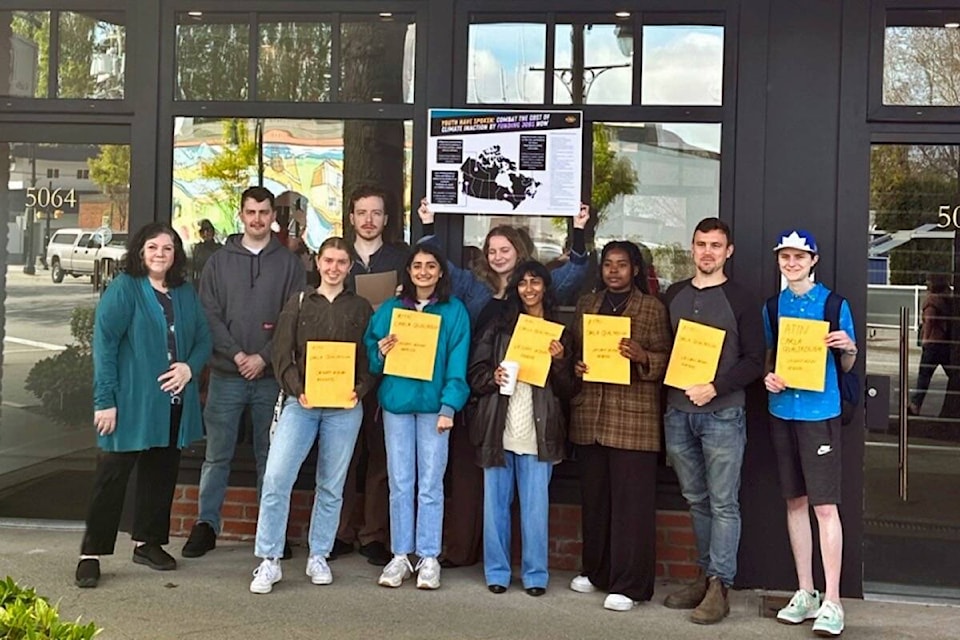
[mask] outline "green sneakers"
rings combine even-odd
[[[807,620],[816,618],[821,605],[821,596],[817,590],[812,593],[799,589],[793,596],[786,607],[782,608],[777,615],[777,621],[788,624],[799,624]],[[841,614],[841,629],[842,627],[842,612]]]
[[[844,612],[842,606],[831,601],[824,601],[817,614],[812,629],[817,636],[824,637],[835,637],[842,634],[844,627]]]

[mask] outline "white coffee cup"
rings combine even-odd
[[[500,363],[500,367],[504,369],[505,373],[504,378],[504,384],[499,387],[499,394],[507,396],[512,396],[516,390],[520,366],[518,362],[506,360]]]

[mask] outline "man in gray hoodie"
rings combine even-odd
[[[209,389],[204,412],[206,432],[206,450],[200,478],[198,518],[182,551],[184,557],[199,557],[214,548],[221,529],[221,512],[238,435],[239,423],[244,410],[249,408],[253,431],[253,448],[256,461],[258,495],[264,473],[269,445],[269,428],[279,389],[270,365],[273,331],[281,310],[288,298],[305,287],[305,273],[300,262],[272,233],[271,226],[276,218],[273,193],[262,187],[250,187],[242,193],[240,216],[244,232],[229,236],[223,248],[209,259],[201,276],[201,298],[214,340]]]

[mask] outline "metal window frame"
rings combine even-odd
[[[898,105],[887,105],[883,103],[884,49],[887,11],[901,9],[909,10],[938,9],[954,8],[945,6],[950,0],[872,0],[870,15],[868,62],[868,106],[867,115],[869,123],[939,123],[943,124],[960,123],[960,106]]]

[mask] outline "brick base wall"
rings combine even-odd
[[[657,511],[657,576],[681,580],[693,578],[697,575],[695,541],[688,512]],[[580,506],[555,504],[550,507],[550,568],[565,570],[578,570],[580,565],[581,543]],[[222,512],[222,539],[251,540],[255,537],[258,508],[255,488],[228,488]],[[197,516],[198,487],[194,485],[179,485],[175,493],[171,521],[171,536],[187,536]],[[293,492],[288,529],[288,536],[294,541],[306,541],[314,495],[312,491],[298,490]],[[516,544],[520,535],[513,535]]]

